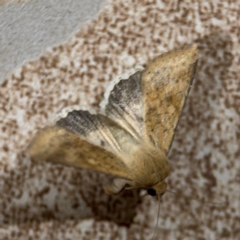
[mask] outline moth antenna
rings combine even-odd
[[[159,195],[158,198],[159,201],[158,202],[157,219],[156,224],[154,230],[153,236],[152,236],[151,240],[154,240],[156,236],[157,232],[158,224],[159,223],[160,209],[161,199],[162,201],[161,195]]]

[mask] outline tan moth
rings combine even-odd
[[[174,135],[175,130],[195,73],[198,57],[197,46],[193,44],[161,55],[153,60],[144,70],[137,71],[128,77],[120,80],[109,90],[105,94],[106,101],[102,105],[102,113],[93,114],[85,110],[75,110],[68,112],[66,116],[57,120],[54,126],[47,127],[39,131],[30,145],[28,151],[32,159],[50,161],[80,168],[86,168],[116,176],[111,185],[103,187],[106,193],[113,194],[119,194],[123,189],[136,188],[147,189],[149,194],[153,196],[161,196],[166,190],[167,186],[165,180],[169,173],[169,165],[167,157]]]

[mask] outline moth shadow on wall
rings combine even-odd
[[[180,193],[180,195],[166,194],[164,198],[161,217],[165,219],[169,217],[181,223],[178,227],[179,231],[190,232],[188,231],[201,232],[206,228],[217,229],[214,225],[214,216],[216,217],[230,208],[231,200],[224,190],[228,189],[228,181],[223,178],[219,180],[220,165],[222,164],[231,167],[231,162],[235,162],[236,156],[230,154],[229,149],[227,149],[229,142],[228,136],[232,135],[232,140],[240,129],[238,123],[238,131],[233,130],[237,128],[236,118],[229,118],[228,114],[234,107],[229,100],[227,92],[227,86],[231,77],[229,70],[233,60],[232,49],[233,44],[231,38],[227,32],[220,31],[196,40],[199,51],[199,57],[197,73],[181,116],[179,122],[169,157],[171,165],[171,173],[168,179],[168,185],[170,190]],[[224,128],[225,125],[234,126],[225,133]],[[191,204],[193,199],[198,201],[197,207]],[[222,203],[220,208],[214,206],[214,202]],[[212,205],[203,204],[211,201]],[[224,183],[224,188],[220,185]]]
[[[1,199],[2,202],[8,202],[7,206],[2,205],[0,210],[4,218],[4,222],[0,222],[0,225],[22,225],[26,226],[35,222],[42,222],[51,220],[61,222],[69,220],[79,220],[92,219],[100,221],[108,220],[119,225],[129,226],[132,222],[136,214],[136,207],[141,201],[139,195],[139,191],[125,191],[117,196],[110,196],[105,193],[102,188],[102,183],[111,183],[112,177],[107,175],[84,169],[77,169],[56,164],[41,162],[36,163],[29,159],[23,152],[18,155],[18,166],[14,170],[6,171],[7,175],[3,175],[1,191],[2,192]]]

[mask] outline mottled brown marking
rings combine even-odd
[[[35,139],[31,144],[29,148],[29,152],[33,160],[39,161],[44,160],[63,164],[76,167],[85,168],[112,174],[120,177],[129,178],[129,175],[123,162],[116,156],[110,152],[105,150],[86,141],[81,139],[80,137],[75,134],[68,131],[62,128],[56,127],[52,128],[46,128],[40,131],[35,138]]]
[[[188,46],[180,50],[161,55],[160,57],[155,59],[146,69],[143,74],[142,81],[142,87],[144,95],[144,107],[145,123],[147,134],[152,137],[157,145],[167,153],[169,151],[177,124],[189,90],[195,72],[198,56],[196,44],[191,46]]]

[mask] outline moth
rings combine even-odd
[[[113,175],[115,177],[110,185],[103,186],[106,193],[115,195],[126,189],[138,188],[145,189],[150,195],[158,197],[163,195],[167,187],[165,179],[169,174],[170,169],[167,156],[173,140],[175,130],[187,96],[196,71],[198,56],[197,46],[195,44],[186,46],[180,49],[163,54],[154,59],[145,69],[137,71],[129,76],[118,81],[105,91],[105,99],[101,104],[102,108],[101,112],[93,114],[85,110],[72,110],[57,120],[53,126],[46,127],[39,131],[29,146],[28,153],[33,160],[44,160],[76,167],[89,169]]]

